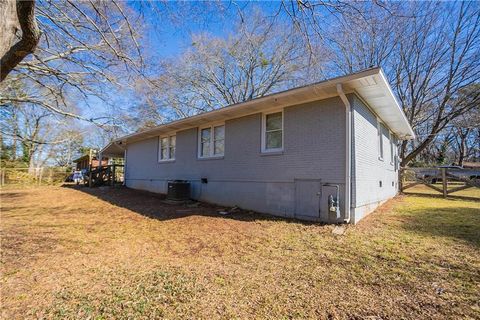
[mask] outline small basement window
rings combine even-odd
[[[283,111],[272,113],[264,114],[263,118],[262,131],[262,152],[268,152],[283,151]]]
[[[159,151],[158,160],[159,162],[164,161],[168,161],[173,160],[175,159],[176,141],[176,136],[174,135],[169,135],[171,136],[160,137],[159,140]]]

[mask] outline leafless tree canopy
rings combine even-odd
[[[122,2],[86,1],[46,1],[37,1],[37,21],[42,34],[39,46],[31,56],[18,64],[15,70],[1,85],[0,103],[36,104],[56,113],[80,119],[85,119],[78,105],[89,103],[91,96],[107,102],[105,91],[110,85],[115,86],[129,80],[130,72],[141,70],[142,65],[140,50],[137,39],[141,30],[139,26],[132,27],[131,19],[127,19],[127,10]],[[22,95],[15,94],[15,90],[8,89],[21,85],[24,89]]]
[[[173,4],[161,1],[134,2],[108,1],[38,0],[34,5],[31,1],[1,2],[0,14],[16,14],[20,19],[0,23],[1,41],[8,44],[2,52],[2,68],[0,88],[0,108],[7,121],[2,121],[2,147],[5,140],[15,141],[25,150],[36,150],[43,145],[59,146],[57,152],[65,146],[49,128],[64,128],[68,137],[77,137],[77,121],[92,123],[105,131],[98,135],[107,140],[126,131],[141,129],[171,120],[245,101],[277,91],[374,66],[383,67],[418,138],[401,144],[402,166],[420,161],[439,163],[452,160],[462,163],[465,158],[480,157],[480,135],[478,131],[478,108],[480,97],[480,4],[476,2],[408,2],[286,1],[250,4],[235,1],[225,2]],[[200,27],[191,35],[185,50],[165,58],[148,49],[149,32],[167,32],[164,23],[186,30],[192,22]],[[197,31],[217,21],[228,15],[228,32],[215,34]],[[27,128],[35,127],[36,117],[40,117],[38,134],[27,133]]]
[[[2,142],[8,140],[33,153],[23,160],[30,162],[34,154],[40,154],[40,149],[46,149],[45,144],[61,145],[64,140],[46,132],[49,126],[65,129],[65,135],[74,137],[81,142],[81,135],[70,134],[69,128],[75,127],[75,119],[91,122],[109,130],[115,129],[115,119],[112,114],[105,112],[115,107],[110,102],[111,94],[134,83],[133,78],[141,76],[144,66],[139,42],[142,31],[140,16],[131,11],[124,2],[110,1],[59,1],[41,0],[36,2],[36,19],[21,22],[22,30],[16,39],[10,39],[13,44],[10,50],[2,58],[2,77],[6,76],[9,70],[3,69],[4,63],[12,63],[17,65],[0,84],[0,105],[3,114],[22,114],[24,119],[32,118],[29,123],[24,122],[12,123],[2,122]],[[41,34],[39,43],[35,51],[20,62],[9,56],[19,57],[19,50],[26,55],[28,51],[25,46],[31,44],[38,30],[32,36],[24,26],[27,23],[31,25],[36,21]],[[42,115],[37,123],[38,127],[36,134],[20,135],[19,130],[27,130],[40,111]],[[34,2],[17,1],[17,10],[29,5]],[[22,11],[18,15],[22,19]]]
[[[192,35],[192,47],[179,57],[164,62],[162,75],[152,81],[157,90],[141,111],[140,118],[152,120],[157,124],[169,119],[187,116],[242,102],[277,91],[293,87],[320,78],[314,72],[317,65],[308,56],[308,51],[296,35],[294,30],[285,25],[270,21],[257,12],[247,23],[239,22],[233,33],[226,38],[222,38],[203,33]]]
[[[454,120],[479,104],[480,98],[480,91],[468,89],[480,82],[480,8],[478,3],[464,2],[459,4],[447,3],[408,3],[392,11],[384,12],[376,10],[366,11],[356,19],[341,20],[334,28],[338,28],[336,33],[330,33],[329,43],[332,51],[337,57],[333,63],[333,69],[345,73],[376,65],[383,66],[393,85],[403,109],[418,136],[417,140],[413,143],[404,142],[401,147],[402,165],[408,164],[430,145],[442,131]],[[396,18],[391,20],[391,14],[395,14]]]

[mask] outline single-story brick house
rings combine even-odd
[[[190,181],[192,188],[191,198],[227,206],[234,206],[274,215],[315,221],[356,223],[382,203],[398,193],[398,163],[397,148],[399,141],[414,138],[414,134],[381,69],[374,68],[277,93],[157,126],[149,130],[128,135],[112,142],[101,151],[106,156],[124,155],[126,166],[125,182],[127,187],[166,194],[168,181],[178,179]]]

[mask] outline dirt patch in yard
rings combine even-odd
[[[343,236],[332,235],[333,226],[305,223],[241,211],[227,216],[217,215],[217,206],[201,204],[197,207],[166,204],[162,196],[126,189],[82,189],[58,187],[45,188],[1,191],[1,288],[2,318],[132,318],[139,319],[163,318],[322,318],[326,319],[399,318],[417,319],[422,318],[480,318],[480,251],[480,202],[444,200],[418,196],[405,196],[389,202],[356,226],[348,227]]]

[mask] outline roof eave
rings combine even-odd
[[[413,139],[415,135],[388,82],[381,68],[376,67],[355,73],[296,88],[265,96],[211,111],[160,125],[148,130],[127,135],[113,141],[115,144],[139,141],[151,138],[168,132],[179,131],[195,127],[206,122],[222,121],[255,113],[261,112],[273,107],[284,107],[319,100],[326,99],[330,97],[338,96],[336,89],[336,84],[360,83],[362,79],[369,79],[373,77],[379,77],[381,83],[376,83],[376,85],[383,87],[383,92],[388,100],[389,105],[393,104],[394,117],[400,124],[401,130],[394,132],[400,139]],[[346,93],[351,93],[356,91],[352,88],[346,90]],[[108,150],[109,145],[102,150]]]

